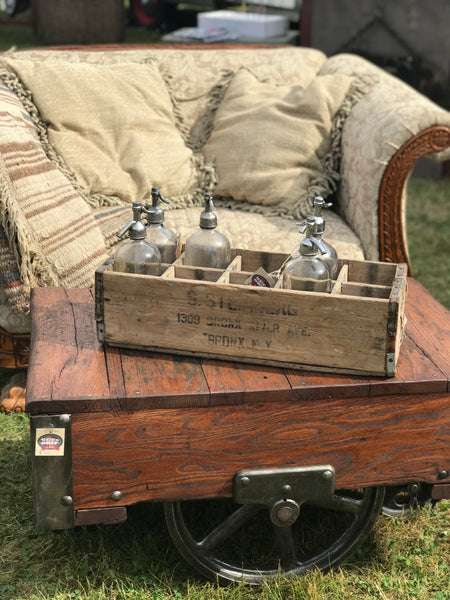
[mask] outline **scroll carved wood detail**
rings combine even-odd
[[[380,185],[379,198],[379,244],[380,260],[395,263],[405,262],[408,266],[409,274],[412,273],[402,226],[402,195],[407,177],[417,160],[429,153],[441,151],[450,147],[450,128],[443,126],[434,126],[424,130],[412,138],[401,147],[392,158],[387,167]]]

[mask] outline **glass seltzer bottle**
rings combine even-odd
[[[139,201],[134,201],[132,207],[133,215],[133,219],[124,226],[116,235],[121,238],[128,234],[129,241],[120,246],[116,252],[113,265],[113,270],[117,272],[131,273],[149,275],[159,275],[161,268],[161,256],[159,250],[155,245],[151,244],[146,241],[146,233],[147,229],[142,220],[143,207]]]

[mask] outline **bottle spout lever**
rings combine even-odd
[[[125,234],[136,225],[137,221],[133,220],[129,222],[126,225],[120,229],[116,234],[117,237],[120,238],[124,237]]]
[[[153,186],[152,189],[151,193],[153,202],[153,206],[157,206],[159,200],[167,204],[170,204],[170,201],[164,198],[159,189],[157,186]]]
[[[327,251],[326,247],[323,242],[322,240],[313,237],[312,236],[311,241],[319,250],[321,254],[325,254]]]

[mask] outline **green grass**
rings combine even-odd
[[[94,526],[55,533],[34,531],[32,520],[28,419],[26,415],[0,415],[0,529],[2,540],[0,555],[0,599],[5,600],[163,600],[169,599],[210,600],[371,600],[375,598],[386,600],[449,600],[450,565],[448,559],[450,548],[450,504],[446,501],[432,507],[428,505],[418,510],[410,520],[403,520],[379,517],[369,541],[345,564],[330,573],[312,573],[306,577],[287,581],[280,579],[256,588],[236,584],[222,588],[201,578],[185,564],[173,547],[164,524],[161,504],[148,503],[130,507],[127,523],[111,526]]]
[[[408,190],[407,223],[410,259],[414,276],[446,307],[450,309],[450,180],[446,179],[436,180],[432,179],[410,178]]]

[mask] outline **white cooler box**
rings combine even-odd
[[[285,35],[288,29],[288,20],[285,16],[238,12],[238,11],[221,10],[199,13],[197,16],[198,27],[206,29],[213,28],[224,27],[230,32],[242,37],[263,39]]]

